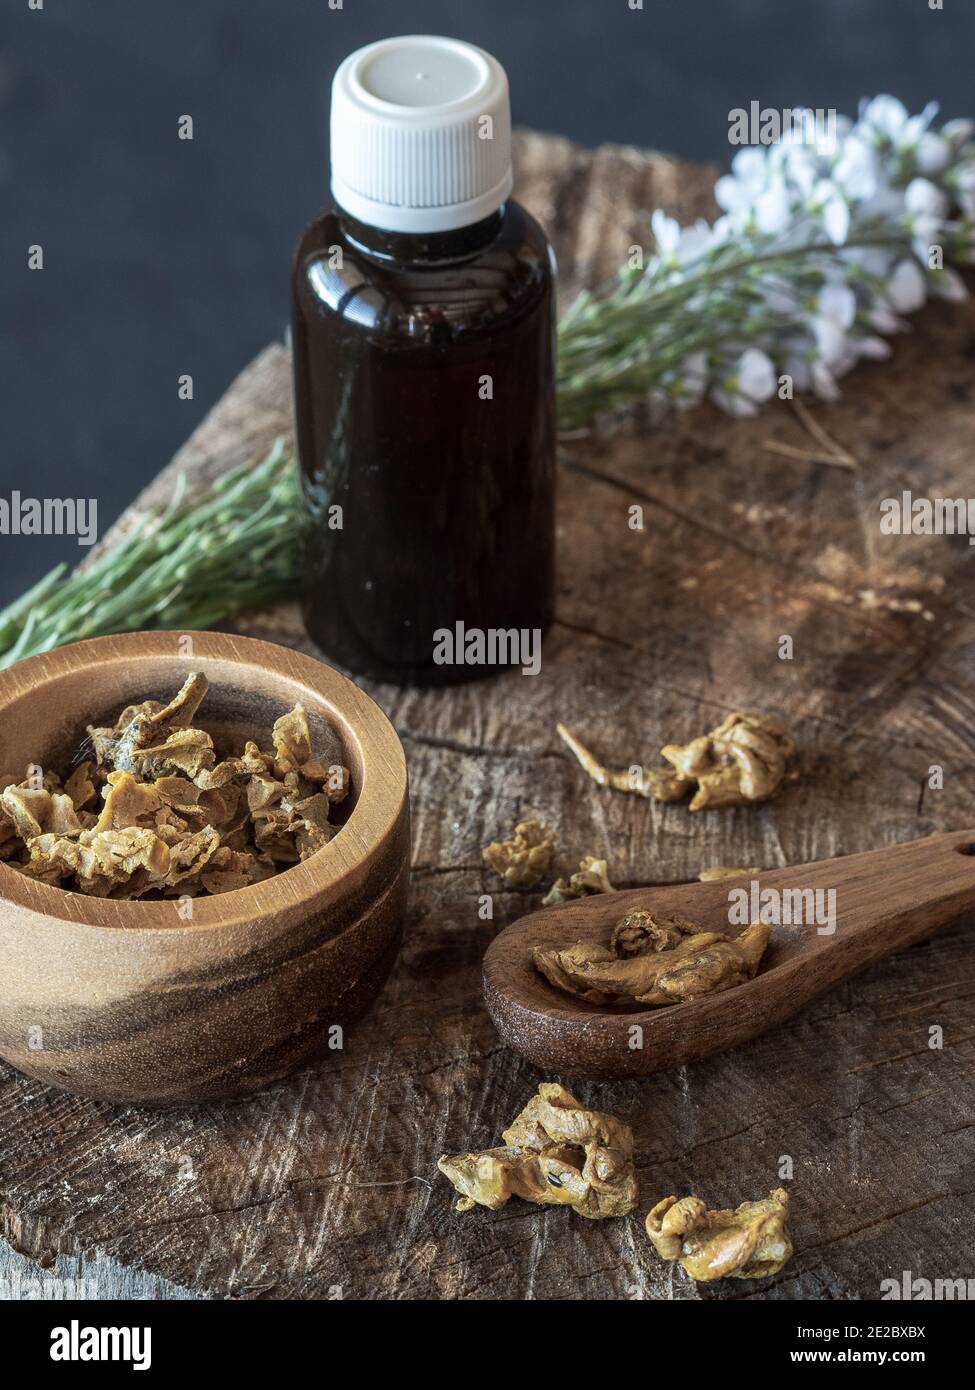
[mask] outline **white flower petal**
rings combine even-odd
[[[846,335],[841,325],[831,318],[823,317],[815,317],[812,325],[817,349],[820,357],[826,365],[833,367],[844,358],[846,350]]]
[[[850,345],[861,357],[876,360],[887,360],[891,355],[891,349],[889,344],[882,338],[871,336],[861,338],[849,339]]]
[[[759,188],[765,183],[768,155],[766,149],[747,146],[737,151],[732,160],[732,169],[736,177],[746,182],[753,188]]]
[[[768,355],[756,348],[748,348],[740,356],[735,371],[740,391],[752,400],[761,401],[768,399],[776,390],[777,380],[774,366]]]
[[[681,234],[681,227],[677,220],[666,215],[661,209],[656,209],[651,216],[651,229],[653,233],[658,253],[665,258],[676,250]]]
[[[887,285],[887,297],[893,309],[900,313],[912,313],[926,302],[926,285],[924,273],[916,261],[906,259],[899,262],[895,267]]]
[[[755,416],[758,412],[757,407],[753,402],[745,397],[718,387],[711,394],[712,401],[719,406],[727,413],[733,416],[744,418]]]
[[[922,174],[935,174],[944,171],[950,163],[953,153],[950,143],[940,135],[927,130],[919,139],[915,152],[915,163]]]
[[[794,390],[800,392],[808,391],[811,387],[812,381],[810,364],[806,357],[797,355],[790,355],[786,361],[786,372],[792,379]]]
[[[817,307],[819,315],[827,316],[844,328],[851,326],[856,314],[856,295],[848,285],[828,282],[820,292],[817,299]]]
[[[815,152],[804,146],[782,147],[783,158],[781,166],[783,175],[801,198],[808,199],[819,177],[820,161]]]
[[[965,118],[948,121],[942,128],[941,133],[951,144],[954,150],[958,150],[970,140],[975,132],[975,121]]]
[[[714,188],[714,197],[719,207],[726,211],[732,211],[748,200],[748,195],[742,183],[731,174],[720,177],[716,182]]]
[[[843,144],[831,172],[832,180],[847,196],[855,200],[871,197],[877,189],[879,163],[876,152],[869,143],[856,134],[851,134]]]
[[[829,401],[835,401],[840,397],[840,391],[832,374],[822,362],[815,360],[810,365],[812,389],[819,398]]]
[[[948,202],[945,193],[927,178],[917,177],[909,183],[904,193],[905,207],[909,213],[941,218],[947,214]]]
[[[890,306],[882,302],[878,302],[867,314],[867,322],[880,333],[891,335],[907,330],[908,326],[904,321],[894,314]]]
[[[967,288],[961,277],[950,267],[945,267],[938,271],[929,271],[928,276],[928,286],[932,295],[950,302],[960,303],[967,300],[969,296]]]
[[[789,200],[784,182],[778,181],[757,199],[755,205],[755,214],[756,224],[760,232],[771,234],[781,231],[789,224],[790,218]]]
[[[878,132],[890,139],[895,140],[899,137],[908,119],[908,113],[902,102],[890,95],[880,95],[867,103],[861,114],[861,120]]]
[[[850,210],[848,205],[841,195],[836,195],[828,200],[822,211],[823,225],[827,235],[834,245],[841,246],[846,242],[849,233],[850,223]]]
[[[700,222],[682,231],[676,253],[681,263],[686,266],[698,260],[709,252],[716,243],[711,230],[705,222]]]
[[[919,115],[908,117],[901,130],[898,143],[903,148],[909,148],[917,146],[934,118],[937,114],[939,107],[938,103],[933,101],[928,103]]]

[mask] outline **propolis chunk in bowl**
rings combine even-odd
[[[125,705],[149,698],[167,700],[193,669],[205,673],[211,685],[198,721],[228,747],[250,737],[268,748],[273,722],[298,702],[306,711],[314,750],[339,759],[350,771],[350,795],[340,808],[340,828],[330,842],[298,864],[251,886],[186,902],[104,899],[34,881],[0,861],[0,1057],[25,1074],[78,1094],[116,1101],[161,1105],[238,1096],[257,1090],[330,1052],[376,997],[396,957],[406,905],[409,869],[409,803],[405,755],[394,729],[374,701],[343,675],[308,656],[272,644],[227,634],[152,632],[97,638],[41,654],[0,673],[0,770],[21,773],[26,766],[68,769],[89,724],[109,723]]]

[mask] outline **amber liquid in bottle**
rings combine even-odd
[[[303,615],[308,632],[327,657],[357,674],[404,684],[436,684],[491,675],[491,669],[459,660],[441,665],[434,658],[438,633],[521,629],[544,633],[552,618],[554,591],[554,262],[545,234],[525,210],[510,200],[488,218],[457,230],[423,234],[390,232],[362,224],[335,209],[309,226],[296,251],[293,278],[293,335],[296,425],[306,523]]]

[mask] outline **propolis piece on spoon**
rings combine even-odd
[[[975,830],[951,832],[859,854],[719,881],[678,884],[604,894],[534,912],[506,927],[490,945],[484,959],[483,982],[486,1004],[502,1040],[548,1074],[610,1078],[638,1076],[673,1067],[742,1043],[791,1016],[808,1001],[886,955],[921,940],[975,908]],[[578,940],[604,945],[615,923],[634,909],[687,915],[707,931],[729,931],[729,891],[744,889],[759,902],[765,890],[775,889],[780,901],[810,905],[833,892],[835,923],[784,922],[772,925],[769,944],[756,977],[726,991],[671,1006],[638,1011],[591,1005],[555,989],[533,966],[533,947],[560,948]]]

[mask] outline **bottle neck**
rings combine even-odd
[[[359,251],[377,261],[402,264],[439,263],[462,261],[476,254],[493,241],[499,233],[505,212],[504,204],[486,218],[468,226],[442,232],[405,233],[385,230],[356,220],[339,207],[338,212],[340,225],[345,236]]]

